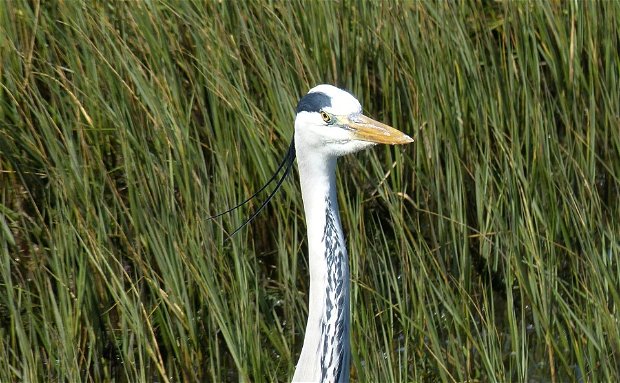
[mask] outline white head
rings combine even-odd
[[[397,130],[363,115],[361,106],[358,100],[349,93],[333,86],[323,84],[312,88],[298,103],[295,124],[295,145],[298,150],[308,150],[316,154],[321,154],[327,157],[336,157],[356,152],[379,143],[392,144],[405,144],[413,141],[410,137]]]

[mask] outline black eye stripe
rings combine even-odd
[[[303,111],[310,112],[320,112],[323,108],[327,107],[331,107],[331,98],[324,93],[318,92],[307,93],[304,97],[302,97],[297,106],[296,113],[299,113]]]

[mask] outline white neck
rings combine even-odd
[[[349,336],[349,275],[348,258],[341,226],[335,184],[336,157],[320,157],[313,153],[306,153],[297,149],[297,155],[308,236],[308,250],[310,274],[309,313],[303,347],[292,382],[349,382],[350,343]]]

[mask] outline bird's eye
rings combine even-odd
[[[329,123],[331,122],[331,118],[326,112],[322,111],[320,111],[321,116],[324,122]]]

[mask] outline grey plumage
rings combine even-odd
[[[320,352],[321,374],[321,382],[348,382],[349,371],[350,349],[344,345],[349,341],[344,337],[348,335],[349,319],[348,306],[348,296],[344,293],[349,289],[344,285],[349,283],[348,270],[348,259],[345,248],[341,246],[342,241],[338,236],[338,232],[331,202],[328,195],[326,199],[326,213],[323,241],[325,245],[325,258],[327,262],[327,284],[325,288],[325,312],[322,319],[321,328],[321,348]]]

